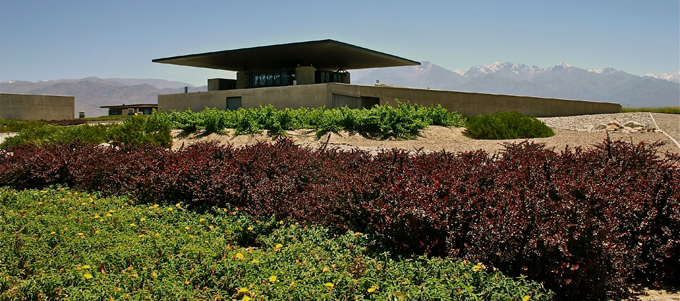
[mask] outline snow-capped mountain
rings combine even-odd
[[[669,73],[671,74],[666,73],[660,74],[655,74],[649,73],[644,76],[649,77],[670,81],[676,83],[680,83],[680,72],[676,72],[674,73]]]
[[[655,107],[680,105],[680,86],[677,81],[678,73],[654,76],[649,75],[642,77],[611,68],[600,69],[583,69],[564,63],[546,68],[506,62],[471,67],[465,72],[448,70],[426,61],[419,66],[358,70],[352,72],[352,84],[373,85],[377,79],[382,83],[402,86],[448,90],[519,95],[612,102],[620,103],[625,107]]]

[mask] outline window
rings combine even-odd
[[[316,76],[316,83],[323,83],[338,82],[342,82],[342,78],[343,74],[339,72],[325,71],[316,71],[315,78]]]
[[[283,86],[292,85],[294,73],[293,75],[290,71],[282,71],[278,72],[275,72],[252,74],[252,87],[262,87],[279,86]]]

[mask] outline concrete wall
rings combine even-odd
[[[412,104],[427,106],[438,104],[450,111],[455,111],[464,115],[475,115],[514,110],[526,115],[533,115],[538,117],[612,113],[621,113],[621,105],[616,103],[599,102],[518,96],[422,89],[382,86],[364,86],[335,83],[297,86],[271,87],[181,94],[159,95],[159,107],[163,110],[183,110],[190,108],[194,111],[198,111],[208,107],[226,110],[226,97],[242,97],[242,107],[246,108],[271,105],[278,109],[308,107],[314,108],[324,106],[331,108],[334,93],[349,96],[380,98],[380,105],[390,104],[395,105],[397,99],[404,103],[408,101]]]
[[[0,118],[8,120],[30,120],[34,119],[55,120],[59,120],[74,119],[74,109],[75,105],[74,96],[35,95],[23,94],[12,94],[0,93]]]
[[[206,108],[215,108],[226,111],[227,105],[226,97],[242,97],[242,108],[249,108],[269,105],[273,105],[277,109],[281,109],[290,108],[295,109],[303,107],[312,108],[324,106],[331,107],[331,99],[328,90],[328,84],[313,84],[315,85],[295,86],[271,87],[203,92],[193,93],[159,95],[158,98],[159,109],[164,111],[173,110],[185,110],[189,108],[194,112],[202,110]]]
[[[380,105],[390,104],[395,105],[397,99],[403,103],[408,101],[412,104],[427,106],[439,104],[450,111],[455,111],[463,115],[470,116],[505,111],[517,111],[525,115],[533,115],[537,117],[584,115],[588,114],[621,113],[621,104],[615,103],[575,100],[492,94],[423,89],[383,86],[368,86],[331,84],[329,89],[333,92],[380,98]]]

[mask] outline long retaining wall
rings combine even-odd
[[[158,100],[160,110],[185,110],[189,108],[196,112],[207,108],[227,109],[227,98],[241,97],[241,107],[246,108],[271,105],[278,109],[308,107],[312,108],[325,106],[329,108],[333,107],[334,96],[360,100],[368,98],[378,100],[381,105],[395,105],[397,100],[425,106],[438,104],[450,111],[455,111],[465,116],[505,111],[517,111],[525,115],[533,115],[539,117],[564,116],[611,113],[621,113],[621,104],[615,103],[520,96],[436,90],[388,86],[365,86],[335,83],[321,84],[214,91],[194,93],[159,95]]]
[[[61,120],[74,119],[75,100],[73,96],[37,95],[0,93],[0,118],[8,120],[31,120],[35,119],[54,120]]]

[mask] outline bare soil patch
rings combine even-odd
[[[434,152],[438,151],[461,152],[482,149],[490,153],[495,153],[502,149],[504,143],[517,143],[527,140],[538,143],[543,143],[557,151],[577,147],[590,148],[604,141],[607,136],[607,132],[589,132],[555,129],[556,136],[545,138],[501,140],[475,140],[463,135],[464,128],[453,128],[438,126],[431,126],[421,132],[416,140],[381,139],[353,132],[342,131],[338,133],[329,133],[316,140],[314,130],[305,130],[289,131],[288,136],[301,146],[318,147],[328,142],[328,147],[334,147],[340,149],[347,149],[356,148],[376,153],[382,149],[398,148],[408,151],[423,151]],[[269,142],[274,140],[266,131],[260,134],[233,136],[233,131],[227,130],[227,134],[206,134],[200,131],[186,135],[180,130],[173,130],[174,149],[200,142],[215,141],[220,144],[238,146],[254,144],[260,141]],[[671,142],[664,134],[655,132],[631,133],[609,132],[610,139],[636,143],[644,142],[649,143],[660,141],[667,143],[658,149],[663,153],[668,152],[680,153],[680,149]]]

